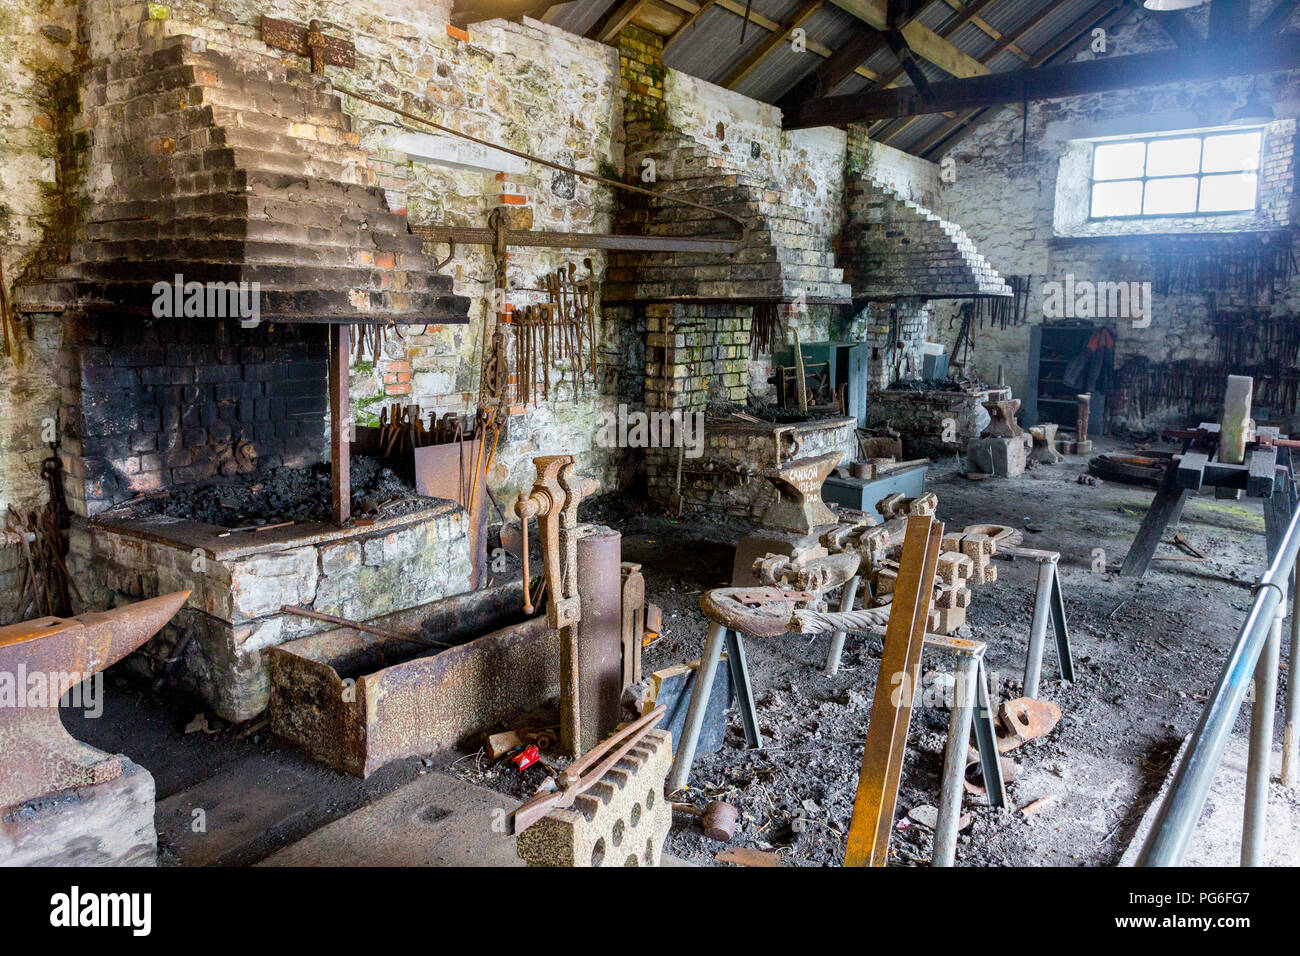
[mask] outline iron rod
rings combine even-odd
[[[1267,826],[1267,810],[1282,624],[1285,602],[1279,601],[1273,623],[1255,669],[1254,680],[1254,699],[1252,707],[1241,852],[1241,866],[1260,866],[1264,864]]]
[[[832,633],[825,669],[827,675],[835,675],[838,670],[846,637],[844,629]],[[854,575],[844,586],[839,611],[847,612],[852,610],[860,580],[860,575]]]
[[[1300,567],[1296,567],[1292,576],[1290,625],[1290,650],[1287,686],[1283,749],[1282,778],[1283,785],[1292,790],[1300,789],[1300,729],[1297,725],[1300,720],[1300,679],[1295,676],[1300,670]]]
[[[1202,811],[1207,794],[1220,765],[1225,747],[1240,709],[1262,649],[1268,638],[1288,577],[1293,569],[1300,544],[1300,508],[1292,514],[1285,534],[1272,562],[1261,578],[1250,610],[1234,642],[1230,653],[1139,857],[1139,866],[1179,866]]]
[[[1039,559],[1038,566],[1036,594],[1023,682],[1023,692],[1025,696],[1033,698],[1038,694],[1046,632],[1050,616],[1052,580],[1055,560]]]
[[[682,736],[668,780],[666,791],[670,794],[683,788],[686,784],[693,761],[707,706],[726,635],[726,629],[718,622],[710,622],[699,667],[695,676]]]
[[[951,867],[955,865],[956,844],[959,828],[964,781],[972,722],[980,654],[963,653],[958,655],[948,733],[944,756],[942,780],[932,858],[932,865],[936,867]]]

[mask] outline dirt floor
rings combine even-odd
[[[1082,484],[1087,459],[1070,458],[1058,465],[1036,467],[1019,479],[965,480],[953,459],[933,464],[927,488],[939,497],[939,517],[951,531],[982,522],[1024,528],[1024,546],[1061,551],[1060,569],[1076,671],[1073,685],[1060,680],[1050,639],[1039,695],[1060,705],[1064,717],[1052,733],[1015,751],[1016,775],[1008,789],[1012,807],[995,811],[977,796],[965,799],[973,821],[958,842],[958,865],[1111,865],[1118,860],[1184,737],[1194,726],[1250,602],[1250,580],[1265,564],[1262,512],[1256,502],[1216,501],[1211,494],[1189,500],[1179,531],[1210,558],[1203,562],[1156,560],[1142,582],[1118,577],[1118,569],[1153,493],[1147,489],[1112,483]],[[746,750],[739,718],[733,711],[724,748],[696,759],[685,800],[702,806],[710,799],[726,799],[742,812],[743,829],[731,844],[778,852],[787,865],[837,865],[842,861],[883,639],[849,635],[839,674],[824,676],[827,637],[746,641],[764,747]],[[735,546],[745,527],[624,514],[609,505],[583,517],[616,525],[624,532],[623,559],[643,563],[648,599],[664,608],[665,636],[645,650],[645,672],[699,657],[707,624],[697,605],[703,589],[728,584]],[[1002,700],[1020,696],[1037,564],[998,559],[998,582],[976,589],[964,636],[985,642],[993,693]],[[948,712],[939,705],[914,710],[890,859],[903,866],[928,863],[933,832],[907,819],[908,810],[937,803]],[[476,782],[516,794],[523,788],[515,769],[470,756],[452,769]],[[679,819],[666,851],[709,866],[722,846]],[[952,669],[951,660],[927,649],[922,666],[927,680]],[[1096,451],[1128,447],[1101,441]],[[1182,554],[1167,544],[1157,555]],[[1246,708],[1237,731],[1246,734]]]
[[[1023,527],[1026,546],[1058,550],[1077,679],[1071,686],[1060,681],[1050,640],[1040,695],[1059,704],[1065,715],[1052,733],[1015,751],[1016,775],[1009,788],[1013,808],[995,811],[973,796],[965,801],[973,820],[958,844],[958,865],[1108,865],[1117,861],[1185,735],[1192,729],[1250,601],[1250,580],[1264,565],[1263,519],[1258,504],[1199,497],[1189,502],[1179,531],[1210,557],[1203,562],[1157,560],[1141,583],[1118,577],[1118,568],[1153,492],[1111,483],[1080,484],[1085,458],[1035,468],[1021,478],[970,482],[959,476],[956,459],[934,463],[927,488],[939,495],[939,517],[951,531],[979,522]],[[105,719],[89,720],[64,712],[72,734],[106,750],[125,753],[152,772],[157,783],[159,839],[166,863],[250,864],[424,773],[445,771],[517,797],[528,795],[543,773],[490,762],[473,750],[394,762],[363,782],[320,766],[257,726],[231,728],[210,720],[214,733],[184,731],[201,708],[120,677],[110,678]],[[697,757],[685,801],[701,804],[723,798],[742,810],[742,828],[732,844],[778,852],[787,865],[836,865],[842,860],[882,639],[850,635],[838,676],[823,676],[826,637],[747,641],[764,747],[748,751],[734,711],[722,750]],[[699,657],[706,625],[697,603],[703,589],[728,584],[734,545],[744,526],[639,515],[605,498],[582,515],[622,529],[624,559],[643,563],[649,599],[664,608],[664,634],[645,651],[645,672]],[[988,664],[1000,699],[1019,696],[1037,570],[1033,562],[998,560],[998,582],[975,589],[966,635],[989,643]],[[931,831],[907,819],[908,810],[937,802],[948,711],[930,705],[914,711],[891,855],[899,865],[925,864],[930,855]],[[721,847],[679,819],[666,850],[687,860],[710,866]],[[196,843],[192,830],[197,805],[222,821],[222,839]],[[951,671],[951,661],[927,650],[923,672]],[[1157,554],[1181,554],[1166,544]],[[1246,732],[1245,709],[1237,733]]]

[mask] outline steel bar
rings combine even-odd
[[[506,245],[513,247],[531,247],[585,249],[644,252],[687,252],[729,255],[739,251],[741,241],[682,237],[669,237],[531,230],[505,230]],[[457,245],[492,245],[495,240],[495,232],[485,227],[456,226],[411,225],[411,232],[426,242],[443,243],[453,242]]]
[[[1038,564],[1036,595],[1024,673],[1023,688],[1024,695],[1028,697],[1037,697],[1047,628],[1051,614],[1051,604],[1055,561],[1042,560]]]
[[[349,390],[350,336],[348,328],[332,324],[329,328],[329,399],[331,455],[332,520],[334,525],[341,526],[349,522],[351,517],[350,463],[350,449],[351,431]]]
[[[685,786],[695,754],[713,682],[727,633],[727,629],[721,623],[711,621],[707,632],[699,667],[696,673],[682,735],[666,785],[666,791],[671,794]]]
[[[1236,638],[1224,667],[1139,857],[1138,866],[1174,866],[1180,863],[1200,815],[1210,786],[1219,768],[1225,748],[1262,649],[1267,640],[1300,548],[1300,509],[1296,509],[1291,516],[1277,554],[1260,579],[1250,611]]]
[[[931,865],[938,867],[954,866],[964,782],[980,661],[983,649],[977,652],[958,652],[957,665],[947,739],[944,756],[942,780]]]
[[[1300,720],[1300,679],[1295,675],[1300,674],[1300,567],[1292,571],[1289,662],[1283,747],[1282,781],[1285,786],[1293,790],[1300,788],[1300,736],[1297,725]]]
[[[752,749],[759,749],[762,745],[743,641],[743,635],[738,631],[729,628],[726,632],[725,645],[728,656],[728,664],[739,706],[740,713],[748,747]]]
[[[986,662],[981,654],[978,667],[978,692],[977,709],[973,717],[975,734],[987,801],[992,808],[1006,806],[1008,801],[997,742],[992,703],[988,682]]]
[[[1285,602],[1279,601],[1273,622],[1255,668],[1245,800],[1241,853],[1241,866],[1264,866],[1267,826],[1267,809],[1282,624]]]
[[[934,575],[944,526],[929,516],[910,516],[908,523],[878,676],[848,838],[844,865],[849,866],[885,866],[912,707],[914,699],[925,628],[931,604]]]
[[[832,634],[825,667],[825,673],[832,676],[837,674],[846,637],[846,631],[840,630]],[[855,575],[847,581],[844,585],[839,609],[841,613],[852,611],[860,581],[860,575]]]

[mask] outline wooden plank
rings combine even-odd
[[[943,525],[929,516],[909,516],[898,577],[893,595],[892,611],[887,627],[847,843],[844,866],[885,866],[907,736],[933,588],[935,569],[943,535]]]
[[[825,5],[826,0],[804,0],[791,17],[776,30],[772,32],[752,51],[721,81],[720,85],[731,90],[756,68],[779,46],[787,40],[792,32],[800,27]]]
[[[1178,476],[1177,481],[1178,486],[1193,491],[1199,490],[1202,486],[1204,478],[1204,470],[1209,461],[1209,457],[1206,453],[1191,452],[1182,456],[1177,465]]]
[[[1126,555],[1120,573],[1122,577],[1142,577],[1149,566],[1157,546],[1175,514],[1180,514],[1189,492],[1177,486],[1177,472],[1173,469],[1168,469],[1148,511],[1142,522]]]
[[[886,89],[828,97],[806,104],[785,124],[788,128],[855,123],[1032,100],[1053,99],[1207,79],[1230,75],[1245,75],[1300,68],[1300,35],[1288,35],[1242,47],[1210,47],[1196,57],[1181,51],[1131,55],[1065,63],[1048,67],[945,81],[932,84],[934,99],[926,102],[914,88]]]
[[[1256,449],[1247,453],[1247,462],[1248,476],[1246,488],[1247,495],[1253,497],[1268,497],[1273,494],[1277,475],[1277,446],[1266,448]]]

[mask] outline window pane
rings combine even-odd
[[[1119,143],[1099,144],[1094,151],[1094,171],[1093,178],[1097,180],[1109,180],[1139,176],[1143,175],[1143,169],[1146,143]]]
[[[1197,195],[1197,179],[1192,177],[1152,180],[1147,182],[1143,206],[1143,214],[1172,214],[1196,211]]]
[[[1202,179],[1200,202],[1200,212],[1214,212],[1236,210],[1253,210],[1255,206],[1257,182],[1257,175],[1253,172],[1223,175],[1207,176]]]
[[[1200,159],[1200,139],[1198,137],[1152,141],[1148,145],[1146,168],[1146,176],[1163,176],[1193,174],[1198,171]]]
[[[1126,181],[1098,183],[1093,186],[1091,212],[1093,218],[1136,215],[1141,212],[1142,188],[1142,181]]]
[[[1235,134],[1207,137],[1205,142],[1202,172],[1223,172],[1241,170],[1253,170],[1258,169],[1261,139],[1261,133],[1257,131],[1251,133]]]

